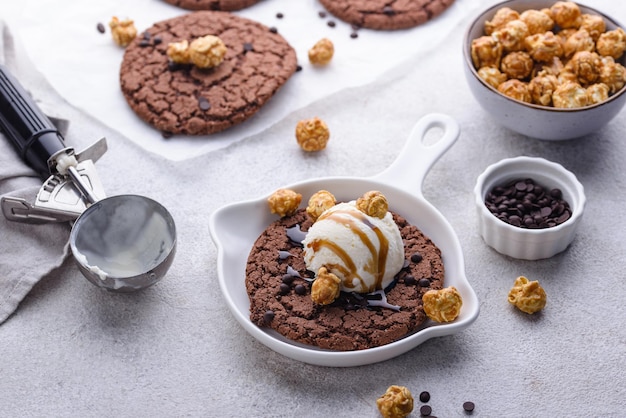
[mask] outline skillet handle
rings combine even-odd
[[[372,177],[375,180],[399,188],[408,192],[422,196],[422,188],[424,179],[434,164],[457,140],[460,132],[459,124],[450,116],[438,113],[432,113],[422,117],[413,128],[404,146],[397,157],[387,169]],[[425,144],[424,142],[429,131],[434,128],[444,131],[434,144]],[[417,190],[414,190],[417,185]]]

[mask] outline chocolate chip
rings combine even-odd
[[[150,42],[147,40],[144,39],[139,42],[139,46],[143,48],[144,47],[146,47],[150,45]]]
[[[271,27],[270,26],[269,31],[273,33],[278,33],[278,29],[275,27]]]
[[[421,278],[418,283],[420,287],[429,287],[430,285],[430,280],[429,280],[425,278]]]
[[[470,401],[467,401],[463,403],[463,409],[467,412],[471,412],[474,410],[475,406],[475,404],[474,403]]]
[[[350,35],[351,38],[354,39],[358,38],[358,33],[354,32],[353,31]]]
[[[391,16],[395,14],[395,12],[391,6],[387,6],[383,7],[383,13],[388,16]]]
[[[267,311],[266,311],[263,317],[265,323],[269,323],[274,319],[275,315],[275,314],[273,311],[269,310]]]
[[[154,44],[157,45],[162,43],[162,38],[158,36],[155,36],[153,40]]]
[[[404,279],[404,283],[409,286],[415,285],[416,281],[415,277],[411,275],[406,275]]]
[[[497,185],[488,192],[484,202],[490,212],[503,221],[517,227],[532,229],[547,228],[554,226],[566,221],[571,215],[571,209],[566,201],[562,199],[562,192],[558,189],[553,189],[548,192],[545,187],[537,183],[531,178],[525,179],[515,179],[503,185]]]
[[[423,258],[421,254],[419,253],[413,253],[410,258],[413,263],[419,263]]]
[[[288,285],[292,284],[296,277],[290,274],[284,274],[282,278],[282,282]]]
[[[428,402],[430,399],[430,394],[428,391],[424,391],[420,393],[419,398],[421,402]]]
[[[428,405],[422,405],[420,408],[420,415],[423,416],[430,416],[430,415],[432,412],[432,407],[431,407]]]
[[[284,17],[283,13],[280,13],[280,12],[276,14],[276,16],[278,19],[282,19]]]
[[[162,131],[161,134],[164,139],[170,139],[173,135],[174,134],[168,131]]]
[[[100,23],[97,23],[97,28],[98,32],[103,33],[101,34],[105,33],[105,28],[104,24]]]
[[[305,295],[307,292],[305,285],[299,284],[297,285],[296,285],[294,289],[297,295]]]
[[[331,20],[327,22],[327,25],[332,28],[334,28],[336,26],[336,22]]]
[[[302,66],[301,65],[297,65],[296,70],[296,72],[298,72],[302,70]]]
[[[253,51],[253,45],[250,43],[247,42],[243,44],[243,49],[244,53],[246,53],[252,51]]]
[[[198,98],[198,104],[200,108],[200,109],[205,111],[210,109],[211,107],[210,102],[205,98],[201,96],[199,97]]]
[[[280,294],[285,295],[289,293],[290,292],[290,288],[289,284],[285,283],[281,283],[280,286],[279,290]]]
[[[320,11],[319,13],[318,11],[318,16],[321,18],[325,18],[327,16],[326,12],[322,11]]]

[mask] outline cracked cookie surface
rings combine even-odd
[[[259,2],[261,0],[165,0],[166,3],[189,10],[207,10],[230,11],[240,10],[250,6]]]
[[[394,30],[411,28],[420,25],[437,16],[447,9],[455,0],[327,0],[320,0],[320,2],[327,10],[338,18],[355,26],[379,30]]]
[[[327,349],[344,351],[365,349],[387,344],[405,337],[418,330],[426,318],[422,303],[422,295],[428,290],[442,288],[444,280],[444,268],[440,251],[430,239],[399,215],[393,214],[402,236],[405,250],[405,267],[398,273],[396,282],[386,293],[388,304],[400,306],[400,310],[368,306],[364,297],[342,292],[338,300],[329,305],[321,306],[313,303],[310,293],[312,273],[306,270],[302,247],[289,238],[287,231],[297,225],[305,232],[312,224],[304,209],[300,209],[296,214],[274,221],[257,239],[248,257],[246,269],[246,287],[250,301],[250,320],[259,326],[272,328],[290,340]]]
[[[138,36],[126,49],[120,70],[120,84],[123,95],[134,112],[143,120],[166,134],[202,135],[216,133],[246,120],[260,109],[287,81],[296,70],[297,60],[295,51],[281,35],[271,32],[269,28],[257,22],[225,12],[213,11],[198,11],[157,23]],[[223,62],[217,67],[210,69],[201,69],[191,65],[175,65],[169,61],[166,51],[169,43],[195,39],[207,35],[219,36],[228,49]]]

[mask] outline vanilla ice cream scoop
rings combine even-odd
[[[347,292],[368,293],[386,288],[393,280],[395,275],[402,269],[404,262],[404,247],[399,229],[389,212],[382,218],[369,216],[356,208],[356,201],[338,204],[325,211],[311,227],[302,243],[304,247],[304,260],[308,270],[317,273],[321,267],[325,267],[341,280],[341,290]]]

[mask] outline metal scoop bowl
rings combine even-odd
[[[4,67],[0,65],[0,127],[16,149],[21,158],[40,174],[45,180],[33,205],[22,199],[5,196],[0,201],[2,211],[8,220],[35,223],[54,221],[60,222],[73,221],[69,242],[73,256],[82,274],[93,284],[114,292],[131,292],[151,286],[165,276],[172,263],[176,250],[176,227],[171,214],[159,203],[147,197],[136,195],[119,195],[106,198],[93,164],[106,150],[106,142],[103,138],[87,149],[79,153],[66,146],[62,134],[39,109],[19,83]]]

